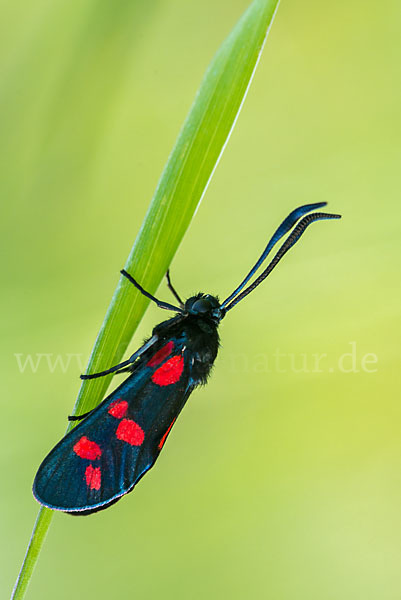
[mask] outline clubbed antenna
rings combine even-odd
[[[325,205],[327,203],[319,203],[317,204],[306,205],[294,210],[283,222],[272,237],[262,255],[243,281],[229,297],[222,303],[221,308],[228,311],[255,289],[271,272],[288,251],[299,239],[310,224],[317,220],[334,219],[341,218],[342,215],[318,212],[310,214],[302,218],[293,230],[266,268],[256,279],[251,285],[243,289],[262,264],[270,251],[280,238],[284,236],[295,224],[302,215],[314,209]]]

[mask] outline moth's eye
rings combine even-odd
[[[208,295],[205,296],[205,298],[209,303],[211,308],[218,308],[220,305],[219,301],[213,296],[208,294]]]
[[[210,303],[207,299],[203,298],[199,298],[201,299],[196,300],[190,309],[194,312],[200,314],[204,314],[210,311],[211,307]]]

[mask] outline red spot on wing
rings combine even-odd
[[[165,386],[173,384],[177,382],[180,378],[182,374],[184,366],[184,358],[180,355],[176,355],[171,358],[162,365],[153,373],[152,378],[153,382],[160,386]]]
[[[108,413],[114,417],[118,419],[120,419],[125,416],[126,413],[128,408],[128,402],[123,400],[119,399],[113,402],[112,402],[109,408]]]
[[[158,448],[160,450],[162,449],[169,433],[176,419],[174,419],[171,423],[167,430],[161,439],[159,443]]]
[[[143,443],[144,437],[144,432],[140,426],[132,420],[128,419],[123,419],[119,424],[116,431],[116,437],[122,441],[126,442],[133,446],[139,446]]]
[[[74,452],[81,458],[85,459],[94,460],[100,457],[102,453],[101,449],[97,443],[90,440],[87,437],[83,436],[78,441],[73,447]]]
[[[173,341],[169,341],[168,343],[155,353],[155,355],[148,361],[147,366],[153,367],[158,365],[159,364],[166,358],[170,355],[174,348],[174,343]]]
[[[87,486],[91,489],[99,490],[101,486],[101,471],[100,467],[93,467],[90,464],[85,471],[85,478]]]

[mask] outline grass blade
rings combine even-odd
[[[237,119],[258,62],[270,26],[276,12],[279,0],[254,0],[217,52],[206,73],[192,107],[166,165],[142,226],[125,266],[126,270],[130,273],[151,293],[155,292],[177,249],[204,194]],[[101,371],[120,361],[149,302],[125,279],[121,278],[114,294],[102,326],[95,343],[88,365],[88,372]],[[52,517],[52,511],[41,507],[12,597],[16,600],[23,598]],[[94,408],[103,398],[112,376],[83,382],[74,409],[74,414],[80,414]]]

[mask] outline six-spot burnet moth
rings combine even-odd
[[[216,357],[219,345],[218,325],[226,313],[258,286],[270,273],[286,253],[299,239],[308,226],[316,220],[340,218],[340,215],[312,211],[327,203],[317,203],[302,206],[294,210],[277,229],[257,262],[241,283],[221,304],[215,296],[201,293],[183,302],[173,287],[167,272],[167,283],[180,306],[160,301],[145,291],[126,270],[120,271],[139,291],[162,308],[177,312],[175,316],[159,324],[153,329],[152,336],[127,360],[100,373],[81,375],[82,379],[90,379],[112,373],[130,372],[130,376],[93,410],[86,414],[69,418],[82,421],[58,443],[40,465],[33,486],[34,497],[42,504],[50,508],[74,514],[88,514],[104,509],[132,490],[138,481],[155,463],[178,416],[194,388],[206,381]],[[247,285],[259,269],[274,245],[288,232],[289,235],[266,268],[251,284]]]

